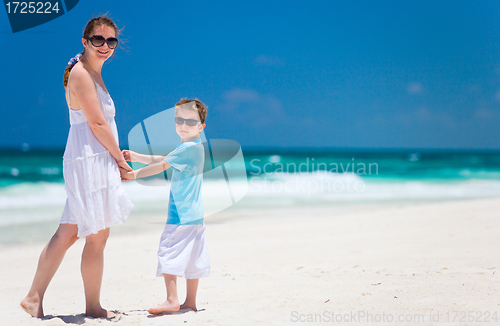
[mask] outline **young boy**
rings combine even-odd
[[[196,297],[199,277],[208,277],[210,272],[210,264],[205,235],[203,200],[201,194],[202,178],[204,163],[204,148],[199,137],[200,132],[204,129],[207,112],[204,104],[196,99],[182,99],[176,105],[175,117],[176,131],[181,138],[182,143],[173,151],[166,156],[150,155],[143,155],[128,150],[123,151],[124,156],[127,161],[144,163],[149,165],[140,169],[132,171],[121,170],[122,179],[127,180],[150,176],[162,172],[172,166],[173,170],[169,202],[167,223],[161,237],[158,253],[158,263],[157,276],[164,276],[167,293],[167,300],[162,304],[147,311],[152,314],[158,314],[168,311],[174,311],[187,308],[197,311],[196,304]],[[181,305],[179,303],[176,283],[178,275],[186,277],[187,294],[185,302]]]

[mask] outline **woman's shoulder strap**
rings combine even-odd
[[[74,110],[72,109],[71,108],[71,104],[70,100],[71,96],[70,91],[70,82],[73,71],[82,69],[85,72],[77,72],[78,74],[82,73],[87,74],[91,78],[94,83],[94,85],[96,92],[98,91],[97,88],[97,84],[91,74],[82,66],[78,66],[78,62],[71,70],[68,77],[68,81],[66,89],[66,93],[67,103],[70,110]]]

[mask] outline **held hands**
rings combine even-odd
[[[126,161],[132,162],[136,162],[137,161],[134,156],[135,152],[128,150],[123,150],[122,153],[125,160]]]
[[[120,168],[120,173],[122,181],[131,181],[135,179],[136,179],[136,171],[132,170],[130,171],[125,169],[121,167]]]
[[[124,159],[123,164],[119,164],[122,181],[129,181],[137,179],[139,171],[141,172],[141,178],[153,175],[162,172],[170,166],[163,160],[164,158],[163,156],[155,155],[148,156],[144,155],[128,150],[123,150],[122,153]],[[139,162],[144,164],[148,164],[148,166],[137,170],[132,170],[125,161],[135,162]]]
[[[130,181],[135,179],[134,171],[133,170],[128,164],[125,160],[118,162],[118,166],[120,170],[121,177],[123,181]]]
[[[123,169],[127,171],[133,171],[133,170],[124,159],[123,161],[117,162],[119,167],[119,168]]]

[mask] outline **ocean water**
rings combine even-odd
[[[244,164],[234,164],[226,166],[227,173],[231,176],[231,169],[246,170],[247,178],[237,178],[230,181],[231,190],[247,194],[239,201],[230,209],[247,211],[300,206],[341,205],[394,202],[437,201],[495,197],[500,196],[500,152],[406,151],[343,151],[327,149],[304,150],[243,148]],[[16,150],[2,149],[0,153],[0,245],[32,241],[45,240],[56,228],[62,212],[66,198],[62,173],[62,162],[63,150]],[[151,227],[160,228],[166,219],[169,185],[162,176],[143,185],[133,181],[124,183],[128,195],[136,207],[122,231]],[[217,207],[224,207],[222,193],[227,192],[228,185],[225,180],[206,178],[204,182],[204,198],[207,212],[215,212]]]

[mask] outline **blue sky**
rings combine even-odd
[[[149,2],[81,0],[74,9],[53,21],[16,34],[11,33],[6,12],[0,10],[1,59],[0,94],[1,99],[0,146],[19,147],[25,142],[34,147],[64,147],[69,128],[69,121],[61,78],[67,61],[82,49],[80,40],[83,27],[92,14],[107,12],[124,29],[122,37],[126,44],[103,69],[103,78],[116,106],[118,128],[122,147],[127,145],[127,135],[133,126],[149,116],[171,107],[182,97],[197,97],[209,106],[206,131],[207,138],[234,139],[244,146],[366,148],[500,149],[500,4],[496,1],[320,1],[169,1]]]

